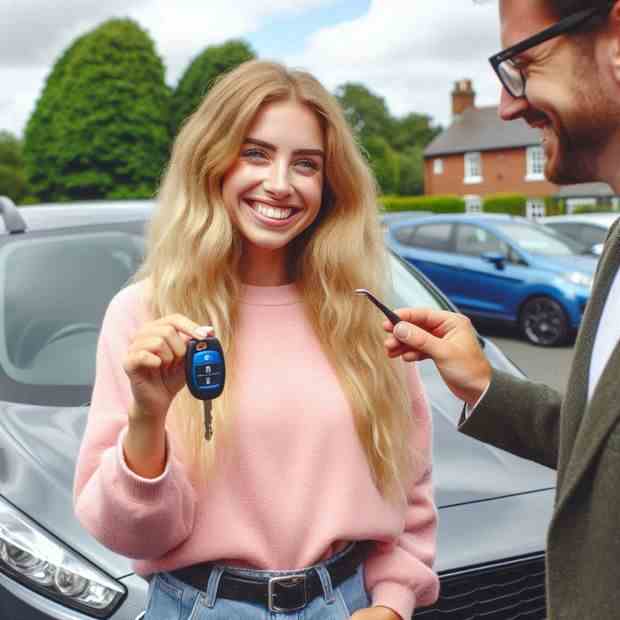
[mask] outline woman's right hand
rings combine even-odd
[[[150,422],[163,426],[172,400],[185,384],[185,372],[184,361],[188,341],[192,338],[203,338],[214,335],[213,327],[202,327],[179,313],[146,323],[137,331],[130,345],[123,367],[130,380],[134,401],[134,408],[130,415],[136,420]]]

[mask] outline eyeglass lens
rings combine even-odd
[[[516,98],[523,97],[525,93],[525,86],[523,77],[519,69],[514,66],[510,59],[509,59],[499,63],[498,70],[502,78],[502,82],[511,95]]]

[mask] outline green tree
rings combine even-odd
[[[168,156],[170,141],[168,130],[170,107],[170,91],[164,82],[164,67],[151,39],[134,21],[127,19],[112,19],[77,39],[60,58],[52,70],[26,128],[24,154],[30,191],[43,201],[54,201],[150,197],[154,192]]]
[[[394,194],[398,192],[399,178],[399,156],[391,147],[385,138],[379,135],[372,135],[362,141],[362,145],[368,156],[370,165],[383,194]]]
[[[350,125],[362,141],[373,136],[380,136],[389,142],[393,131],[393,121],[383,98],[373,93],[361,83],[345,83],[337,88],[335,94],[342,107]]]
[[[398,153],[399,163],[399,179],[398,183],[397,194],[407,196],[419,195],[424,193],[424,170],[423,147],[418,145],[413,145]]]
[[[394,148],[399,151],[403,151],[411,147],[426,147],[442,130],[441,126],[433,126],[431,116],[414,113],[409,113],[403,117],[394,120],[394,125],[391,143]]]
[[[191,62],[181,77],[173,94],[172,101],[171,130],[173,137],[177,133],[184,120],[195,111],[217,78],[221,75],[232,70],[244,62],[255,58],[255,54],[249,45],[241,40],[231,40],[221,45],[209,46]]]
[[[6,131],[0,131],[0,195],[8,196],[15,202],[20,202],[26,191],[26,182],[23,167],[22,147],[20,141],[13,135]]]

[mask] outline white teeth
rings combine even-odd
[[[259,203],[251,203],[251,206],[259,213],[263,215],[272,219],[276,219],[280,220],[287,219],[291,214],[293,210],[291,208],[285,209],[264,206]]]

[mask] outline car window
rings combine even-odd
[[[394,238],[400,243],[406,245],[410,245],[411,241],[415,228],[414,226],[401,226],[396,228],[393,234]]]
[[[89,231],[85,228],[63,233],[23,238],[4,245],[0,250],[0,360],[3,371],[13,381],[25,386],[34,385],[75,386],[92,384],[97,340],[103,316],[111,298],[128,282],[141,262],[144,250],[144,241],[140,235],[114,230]]]
[[[581,242],[588,247],[604,243],[608,233],[607,229],[597,226],[586,224],[580,227],[579,233]]]
[[[549,223],[551,224],[544,224],[554,231],[569,237],[577,241],[579,240],[579,229],[580,225],[573,223]]]
[[[392,292],[388,303],[392,308],[407,307],[427,307],[435,309],[451,309],[439,293],[435,292],[433,288],[426,283],[422,276],[407,263],[399,257],[390,253],[391,276],[392,282]]]
[[[584,249],[583,245],[566,237],[562,237],[553,231],[548,229],[542,225],[531,224],[518,222],[502,222],[497,224],[497,228],[516,244],[523,251],[538,255],[549,256],[567,256],[584,253]]]
[[[419,248],[440,251],[449,251],[452,232],[452,224],[448,223],[438,223],[434,224],[418,225],[415,229],[409,245]]]
[[[509,246],[490,231],[479,226],[471,225],[458,225],[456,236],[456,252],[474,256],[479,256],[486,252],[491,252],[500,254],[508,258],[509,252]]]

